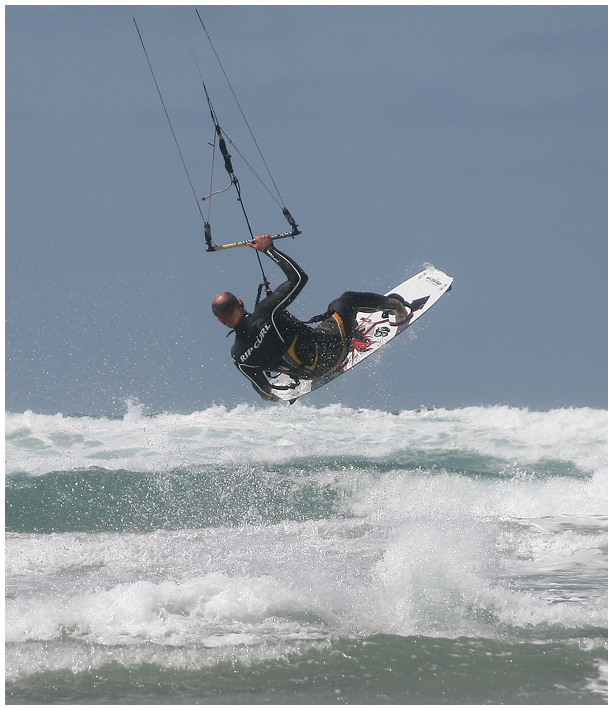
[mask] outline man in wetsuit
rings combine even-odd
[[[372,293],[348,291],[331,303],[319,326],[313,328],[292,316],[286,309],[298,295],[308,280],[307,275],[293,260],[275,248],[270,235],[258,235],[250,246],[267,255],[283,270],[288,279],[273,292],[259,303],[251,315],[247,312],[241,299],[228,292],[219,293],[212,302],[213,312],[220,322],[234,330],[236,337],[231,353],[234,362],[242,373],[250,379],[257,392],[266,400],[275,401],[279,400],[266,376],[266,372],[284,372],[297,378],[315,379],[339,367],[345,359],[352,336],[357,312],[383,310],[393,312],[398,322],[408,315],[405,303],[400,299]]]

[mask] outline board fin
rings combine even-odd
[[[421,309],[426,303],[429,300],[430,296],[426,296],[421,298],[420,298],[410,302],[411,303],[405,304],[414,312]]]

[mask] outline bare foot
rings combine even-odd
[[[395,298],[393,299],[395,302],[394,313],[397,320],[403,320],[407,316],[409,312],[405,306],[402,302]]]

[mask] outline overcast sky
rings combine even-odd
[[[314,406],[333,403],[390,410],[503,404],[540,409],[575,406],[607,407],[607,6],[199,6],[201,15],[285,202],[304,234],[277,244],[306,269],[310,282],[291,310],[302,319],[320,312],[345,289],[386,291],[431,263],[455,277],[454,288],[416,326],[363,366],[306,398]],[[122,414],[127,397],[140,401],[148,412],[200,410],[213,404],[265,404],[231,363],[226,329],[213,319],[209,302],[219,290],[233,290],[252,308],[260,275],[256,257],[251,249],[206,253],[201,219],[132,20],[136,16],[198,197],[209,192],[213,128],[178,6],[6,6],[6,398],[9,411]],[[236,145],[264,177],[253,144],[192,6],[183,11],[219,121]],[[284,231],[287,226],[279,209],[232,149],[247,208],[255,233]],[[248,238],[238,203],[230,192],[213,198],[211,220],[215,242]],[[274,286],[281,282],[281,272],[265,257],[266,272]],[[215,171],[217,187],[226,186],[223,171]]]

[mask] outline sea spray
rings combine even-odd
[[[171,703],[390,703],[602,703],[606,701],[607,473],[607,412],[588,409],[564,409],[540,412],[501,407],[389,412],[331,406],[319,409],[298,403],[292,407],[217,407],[189,414],[145,414],[143,406],[132,404],[123,418],[7,413],[6,663],[8,702]]]

